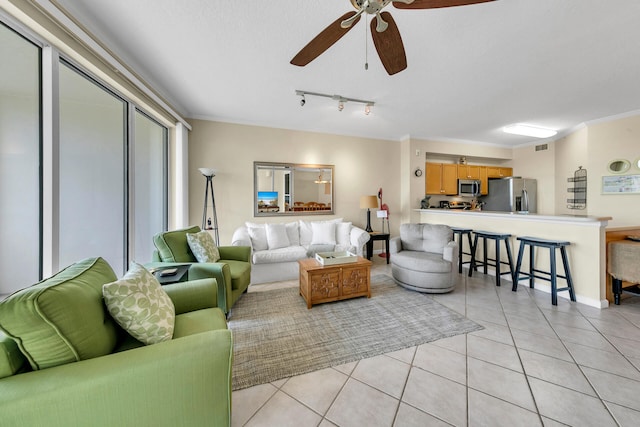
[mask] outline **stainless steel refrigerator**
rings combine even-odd
[[[529,213],[537,213],[537,182],[535,179],[516,177],[507,177],[499,179],[490,179],[488,183],[488,195],[481,197],[479,201],[484,202],[482,209],[489,211],[499,211]]]

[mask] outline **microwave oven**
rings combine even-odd
[[[480,180],[468,179],[458,179],[458,196],[463,197],[479,197],[481,194],[481,184]]]

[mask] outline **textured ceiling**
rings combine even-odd
[[[292,57],[320,31],[352,7],[349,0],[272,0],[268,1],[186,0],[57,0],[64,7],[187,117],[291,129],[396,140],[407,137],[516,146],[531,142],[530,138],[503,134],[501,127],[519,121],[558,129],[562,135],[580,124],[640,109],[639,70],[640,0],[504,0],[469,6],[428,10],[401,10],[388,6],[403,37],[409,68],[393,76],[388,76],[380,63],[363,20],[341,40],[305,68],[288,64]],[[376,101],[371,115],[365,116],[361,105],[347,103],[342,113],[331,99],[307,97],[306,105],[301,107],[295,89]]]

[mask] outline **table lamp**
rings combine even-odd
[[[361,196],[360,201],[360,208],[362,209],[367,208],[367,223],[365,231],[369,232],[373,231],[371,226],[370,219],[370,208],[378,208],[377,195],[371,195],[369,196]]]

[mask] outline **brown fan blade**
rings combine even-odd
[[[407,4],[399,2],[393,2],[394,7],[401,9],[429,9],[449,7],[470,5],[482,3],[487,2],[496,1],[494,0],[415,0],[411,3]]]
[[[390,13],[385,11],[380,13],[382,20],[387,22],[388,26],[386,30],[382,32],[376,31],[377,20],[379,16],[372,20],[370,24],[373,41],[381,61],[389,75],[395,74],[407,68],[407,63],[406,56],[402,40],[397,26],[393,18]]]
[[[354,16],[357,12],[351,11],[346,13],[327,27],[321,32],[303,48],[300,50],[290,62],[292,65],[305,66],[324,52],[341,38],[356,25],[360,18],[359,16],[348,28],[341,28],[341,22]]]

